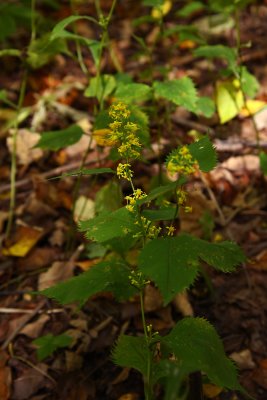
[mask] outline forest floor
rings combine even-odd
[[[54,153],[32,148],[33,133],[29,138],[29,130],[39,132],[62,129],[75,121],[81,123],[91,133],[95,101],[84,97],[82,93],[89,82],[74,60],[64,55],[58,55],[47,65],[29,74],[24,106],[35,111],[20,124],[17,153],[18,171],[15,215],[12,234],[8,240],[5,235],[9,206],[11,148],[8,130],[3,127],[14,115],[12,110],[2,104],[0,111],[2,126],[0,133],[0,166],[1,186],[0,237],[3,251],[0,257],[0,341],[2,348],[0,355],[0,400],[141,400],[143,396],[141,375],[131,370],[114,366],[110,358],[110,349],[120,333],[142,333],[138,299],[118,304],[108,292],[93,297],[80,309],[73,305],[64,307],[39,295],[35,296],[30,293],[71,277],[89,268],[96,260],[86,258],[86,244],[81,234],[76,233],[73,239],[72,252],[66,252],[66,245],[69,235],[75,177],[56,180],[47,179],[79,168],[83,152],[87,145],[87,136],[76,144]],[[233,274],[223,274],[206,268],[207,279],[201,277],[187,295],[179,296],[164,309],[157,291],[152,285],[147,291],[145,300],[148,320],[157,331],[167,332],[181,316],[193,314],[207,318],[216,328],[223,341],[226,352],[238,365],[241,383],[256,400],[267,400],[267,181],[260,170],[254,127],[250,118],[240,116],[221,126],[217,118],[198,118],[178,107],[171,119],[171,126],[162,130],[163,143],[169,151],[175,142],[191,142],[187,132],[193,129],[210,133],[218,154],[218,168],[205,175],[204,181],[197,177],[191,182],[190,201],[194,211],[190,214],[181,214],[180,229],[199,236],[203,235],[203,224],[199,223],[206,210],[214,222],[211,234],[211,240],[229,239],[238,242],[249,260]],[[252,42],[242,53],[245,64],[261,83],[257,99],[267,102],[267,1],[243,10],[241,16],[241,38],[243,43]],[[144,77],[147,64],[145,56],[135,56],[140,49],[138,43],[132,40],[133,29],[129,21],[143,14],[139,2],[119,2],[110,30],[110,34],[118,68],[132,76],[134,81]],[[191,56],[189,42],[175,47],[169,60],[168,49],[175,44],[167,38],[164,43],[156,48],[153,61],[155,66],[163,66],[167,59],[174,78],[190,75],[202,93],[210,93],[216,72],[207,62]],[[36,349],[31,341],[49,333],[56,335],[67,332],[75,339],[71,348],[59,350],[41,362],[37,360]],[[22,73],[17,60],[4,57],[1,61],[0,87],[8,92],[10,101],[17,102]],[[148,164],[135,163],[135,177],[145,189],[155,174],[157,159],[152,155]],[[94,179],[82,177],[79,195],[93,201],[98,190],[107,183],[107,177]],[[114,163],[107,158],[107,151],[95,145],[86,160],[86,167],[114,167]],[[204,389],[205,397],[217,400],[244,399],[241,394],[206,385]],[[261,147],[267,149],[267,109],[254,116],[259,131]],[[224,28],[215,41],[230,45],[234,43],[232,28]],[[156,32],[146,23],[137,33],[147,42],[152,41]],[[113,62],[106,53],[101,68],[106,73],[116,72]],[[72,14],[66,3],[52,16],[58,20]],[[89,53],[84,49],[84,59],[89,72],[94,75],[95,69]],[[95,34],[84,20],[77,26],[87,37]],[[24,46],[25,40],[23,31],[12,40],[14,47]],[[95,12],[93,6],[82,5],[81,13],[91,15]],[[54,104],[45,108],[44,96],[54,96]],[[155,127],[151,122],[152,143],[155,136]],[[199,20],[204,15],[194,15],[193,20]],[[172,14],[165,18],[172,23]]]

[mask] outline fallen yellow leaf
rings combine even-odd
[[[172,7],[172,1],[170,0],[165,0],[163,4],[162,5],[157,7],[153,7],[152,11],[151,12],[152,17],[156,19],[159,19],[168,14]]]
[[[98,129],[100,130],[95,130],[93,133],[93,137],[98,145],[101,146],[114,146],[116,143],[116,141],[111,139],[110,137],[111,131],[110,129]]]
[[[267,103],[263,101],[257,100],[248,99],[246,102],[246,106],[241,109],[239,113],[240,116],[247,117],[255,114],[260,111],[265,107],[267,106]]]
[[[221,393],[223,389],[222,388],[212,384],[203,384],[203,390],[204,394],[206,397],[211,399],[217,396]]]
[[[22,257],[26,256],[42,236],[44,232],[40,228],[36,228],[27,226],[19,226],[17,231],[15,235],[14,243],[8,247],[2,249],[3,255],[9,256]]]

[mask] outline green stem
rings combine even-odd
[[[36,4],[36,0],[31,0],[31,42],[33,42],[35,40],[36,36],[36,25],[35,12]]]
[[[145,320],[144,300],[143,292],[144,291],[140,290],[140,303],[142,320],[143,328],[149,354],[149,356],[147,360],[147,373],[144,379],[145,400],[152,400],[153,395],[152,391],[151,374],[151,362],[152,362],[150,350],[150,344],[151,340],[147,327],[146,318]]]
[[[88,70],[85,64],[83,59],[81,47],[80,43],[78,39],[76,39],[75,42],[76,47],[76,51],[78,62],[82,71],[85,75],[88,75]],[[73,0],[70,0],[70,4],[72,12],[73,15],[77,15],[74,5],[74,4]],[[77,34],[77,30],[75,22],[73,26],[74,32],[76,34]]]
[[[10,198],[9,213],[6,231],[6,236],[9,237],[11,231],[14,215],[15,206],[16,200],[16,180],[17,166],[16,161],[17,143],[17,139],[19,124],[19,116],[23,103],[25,96],[26,87],[28,72],[29,71],[25,70],[21,84],[18,103],[17,112],[13,134],[12,151],[11,159],[11,163],[10,186],[11,184],[10,193]]]

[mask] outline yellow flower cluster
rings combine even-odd
[[[192,156],[187,146],[182,146],[182,147],[178,149],[173,151],[168,158],[167,163],[167,169],[170,174],[178,173],[187,175],[191,174],[195,172],[197,168],[197,162]]]
[[[117,175],[119,178],[123,178],[129,181],[130,181],[133,175],[133,171],[130,169],[131,165],[127,163],[119,163],[117,167]]]
[[[111,131],[110,140],[116,143],[119,143],[118,151],[120,155],[128,160],[130,158],[135,159],[140,157],[141,144],[138,137],[136,135],[138,128],[137,124],[129,121],[130,111],[124,103],[119,102],[112,105],[109,110],[109,115],[114,121],[108,125]]]
[[[187,192],[181,189],[178,189],[176,193],[177,193],[177,201],[179,206],[183,207],[185,212],[188,213],[192,212],[192,208],[193,207],[184,205],[186,204],[187,196]]]
[[[127,203],[126,207],[128,211],[132,212],[136,211],[135,210],[136,201],[144,198],[148,195],[145,193],[140,189],[135,189],[133,194],[131,195],[126,196],[125,198],[127,202]]]
[[[152,239],[157,238],[161,230],[161,227],[158,227],[154,225],[152,225],[152,222],[143,216],[141,216],[141,222],[142,228],[146,233],[146,237]]]
[[[109,111],[109,115],[113,120],[121,122],[120,121],[123,119],[128,119],[130,115],[130,111],[128,110],[127,105],[122,102],[117,102],[110,107]]]
[[[138,271],[132,270],[130,276],[129,274],[129,278],[131,285],[132,285],[138,289],[141,290],[148,284],[151,282],[145,278],[141,271]]]

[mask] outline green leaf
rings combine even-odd
[[[97,168],[93,169],[79,169],[72,171],[68,173],[64,173],[60,176],[54,177],[51,179],[61,178],[69,176],[80,176],[95,175],[109,173],[115,174],[115,171],[110,168]]]
[[[242,92],[239,87],[235,85],[234,81],[227,81],[223,82],[219,80],[216,84],[216,104],[221,124],[223,124],[234,118],[237,115],[244,105],[244,98]]]
[[[177,209],[174,205],[173,207],[166,207],[155,210],[143,210],[142,215],[146,218],[152,221],[171,220],[173,220],[177,215]]]
[[[143,0],[143,4],[144,6],[155,7],[159,7],[163,5],[164,4],[164,0]]]
[[[168,345],[171,350],[180,361],[183,369],[188,373],[196,371],[201,371],[205,372],[210,380],[216,385],[234,390],[243,390],[237,379],[237,375],[236,368],[232,362],[226,356],[220,339],[212,325],[202,318],[194,318],[188,317],[178,322],[169,334],[162,339],[163,343]]]
[[[56,300],[62,304],[66,304],[76,302],[82,304],[91,296],[99,292],[108,291],[113,293],[118,300],[128,299],[137,291],[130,285],[128,276],[129,274],[129,269],[123,264],[114,260],[110,260],[101,262],[92,267],[87,271],[77,276],[50,288],[44,290],[40,293]]]
[[[35,146],[43,149],[52,150],[56,151],[60,149],[71,145],[79,141],[83,134],[83,130],[77,125],[74,125],[62,130],[46,132],[43,133],[39,141]]]
[[[181,236],[178,238],[158,238],[146,244],[140,254],[139,261],[139,269],[156,283],[160,290],[165,304],[169,303],[175,295],[177,293],[182,291],[193,283],[197,275],[198,269],[198,257],[193,253],[187,237]]]
[[[212,143],[206,135],[205,137],[189,145],[188,148],[192,156],[192,157],[196,159],[199,165],[199,168],[204,172],[208,172],[214,168],[216,166],[217,162],[217,155],[214,147]]]
[[[148,366],[149,359],[151,362],[151,354],[148,348],[148,346],[144,337],[135,337],[123,335],[119,337],[119,339],[112,352],[112,358],[114,363],[122,367],[134,368],[139,371],[142,375],[147,376]]]
[[[183,399],[184,397],[181,393],[181,397],[180,395],[181,387],[184,382],[185,375],[180,366],[180,361],[164,359],[159,362],[157,366],[159,378],[165,377],[165,379],[161,379],[161,383],[163,384],[164,388],[164,394],[165,392],[164,400],[170,400]]]
[[[193,51],[194,55],[198,57],[204,57],[210,59],[217,58],[221,58],[226,60],[228,64],[230,69],[232,69],[232,71],[236,71],[237,65],[237,56],[236,51],[232,48],[222,45],[208,45],[204,46],[201,46]]]
[[[259,89],[260,86],[258,81],[256,77],[248,71],[246,67],[244,65],[241,69],[240,75],[241,77],[241,86],[244,93],[248,96],[252,98],[254,98]]]
[[[146,244],[140,254],[139,261],[139,267],[142,272],[156,283],[162,294],[165,305],[173,298],[176,293],[180,292],[191,285],[196,277],[198,272],[199,261],[202,260],[217,269],[227,272],[233,271],[237,265],[247,260],[240,248],[235,244],[231,242],[211,243],[191,236],[186,234],[181,234],[179,237],[157,238]]]
[[[151,88],[147,85],[139,83],[129,83],[125,84],[119,84],[115,93],[115,97],[119,100],[120,100],[126,103],[139,102],[141,102],[147,100],[151,97]]]
[[[80,16],[72,15],[62,20],[58,23],[56,24],[51,33],[51,40],[53,40],[60,37],[64,36],[65,32],[65,27],[71,23],[72,23],[78,20],[83,19],[89,20],[89,21],[97,24],[98,26],[98,21],[95,19],[89,16]]]
[[[196,104],[196,108],[195,113],[199,114],[203,114],[205,117],[210,118],[215,112],[215,104],[213,100],[211,98],[207,97],[200,97],[197,102]]]
[[[8,99],[7,95],[7,91],[5,90],[0,90],[0,101],[4,101]]]
[[[194,111],[196,106],[197,101],[198,99],[196,90],[193,81],[188,77],[182,77],[184,78],[163,82],[154,82],[153,86],[156,94],[159,96],[171,101],[175,104],[183,107],[190,111]]]
[[[96,212],[100,214],[103,213],[108,213],[116,210],[122,206],[123,198],[123,196],[121,186],[118,182],[114,181],[110,181],[99,190],[96,195],[95,200],[95,204]]]
[[[178,181],[165,185],[156,187],[155,189],[151,190],[151,192],[143,199],[139,201],[138,200],[138,204],[144,204],[156,199],[157,198],[171,192],[175,190],[175,188],[185,183],[186,181],[187,180],[183,177],[180,177]]]
[[[114,238],[117,238],[125,236],[129,234],[133,235],[137,233],[139,229],[135,223],[135,218],[124,206],[115,211],[106,215],[101,215],[87,221],[82,221],[78,224],[81,231],[86,231],[86,238],[97,241],[101,243],[106,242]]]
[[[50,335],[43,336],[33,341],[33,345],[34,343],[38,347],[37,352],[37,356],[40,361],[44,359],[50,355],[56,350],[59,348],[68,347],[71,343],[73,339],[69,336],[65,334],[54,336],[52,334],[48,334]]]
[[[177,14],[180,16],[185,18],[189,16],[193,13],[197,12],[205,8],[204,4],[198,1],[193,1],[187,4],[179,10]]]
[[[31,68],[36,69],[40,68],[51,61],[55,55],[62,53],[66,54],[70,54],[68,49],[64,40],[58,38],[52,41],[49,40],[50,37],[49,34],[46,34],[41,37],[31,42],[31,43],[28,49],[26,62],[27,61]]]
[[[87,89],[85,90],[84,95],[87,97],[95,97],[100,101],[105,99],[115,90],[116,86],[116,81],[113,75],[109,75],[105,74],[98,77],[91,78],[90,83]]]
[[[261,151],[259,155],[260,161],[260,166],[261,170],[266,177],[267,173],[267,154],[265,152]]]

